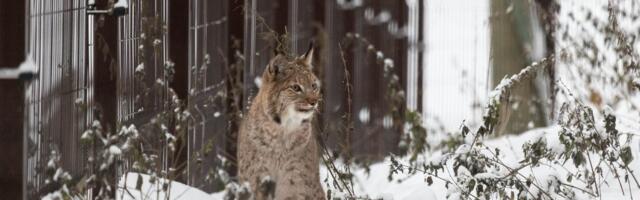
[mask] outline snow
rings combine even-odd
[[[0,79],[15,79],[19,78],[20,75],[27,74],[36,74],[38,69],[38,68],[33,60],[32,55],[28,54],[26,57],[25,61],[22,62],[17,69],[5,68],[0,68]]]
[[[160,86],[164,86],[165,84],[163,80],[158,78],[157,80],[156,78],[156,84],[158,84]]]
[[[61,177],[62,176],[63,176],[64,171],[60,168],[58,168],[55,173],[53,178],[54,179],[52,180],[57,182]]]
[[[387,178],[390,162],[387,160],[383,163],[374,164],[370,166],[370,176],[362,169],[352,171],[354,175],[354,189],[357,196],[367,196],[371,198],[378,198],[400,200],[423,199],[443,199],[439,194],[443,193],[439,191],[447,191],[443,184],[439,185],[434,184],[435,187],[428,187],[426,181],[426,177],[422,176],[414,176],[401,182],[394,181],[390,183]],[[328,172],[324,166],[322,166],[320,174],[321,180],[329,176]],[[322,184],[326,191],[326,184]],[[339,191],[336,189],[332,189],[332,191]],[[438,180],[434,179],[435,184]]]
[[[376,59],[380,60],[384,59],[384,55],[383,52],[379,51],[377,51],[376,54]]]
[[[392,68],[394,67],[394,63],[393,60],[392,60],[388,58],[384,59],[384,66],[387,68]]]
[[[247,184],[231,184],[227,185],[225,190],[210,194],[199,189],[177,181],[172,181],[160,178],[156,178],[154,183],[150,183],[151,176],[146,174],[136,173],[128,173],[121,177],[118,183],[118,189],[116,192],[116,200],[162,200],[166,199],[177,200],[224,200],[227,192],[231,192],[238,193],[245,192],[249,189]],[[168,189],[167,191],[162,190],[162,184],[167,183]],[[136,189],[137,183],[142,183],[140,190]],[[141,178],[140,182],[137,178]]]
[[[261,88],[263,81],[262,83],[262,78],[260,77],[256,77],[254,80],[254,84],[255,84],[257,88]]]
[[[159,39],[155,39],[153,42],[153,46],[156,46],[162,43],[163,42]]]
[[[370,116],[370,112],[368,108],[367,107],[363,107],[358,113],[358,120],[359,118],[360,122],[365,123],[365,124],[369,122]]]
[[[383,162],[377,163],[370,166],[370,173],[366,173],[364,169],[354,169],[354,188],[357,196],[367,196],[371,198],[376,198],[400,200],[427,199],[447,199],[447,194],[455,194],[455,187],[445,188],[445,182],[436,178],[432,178],[433,182],[432,186],[427,185],[427,175],[417,174],[412,176],[407,173],[398,175],[394,181],[389,182],[388,178],[390,162],[388,158]],[[517,135],[510,135],[485,141],[486,145],[490,148],[500,148],[500,157],[505,163],[513,168],[517,167],[524,156],[521,148],[524,143],[543,138],[548,142],[549,147],[558,152],[562,151],[558,136],[559,126],[552,126],[533,130]],[[520,171],[526,176],[533,175],[542,187],[552,184],[556,184],[554,180],[576,170],[571,161],[561,167],[557,164],[551,164]],[[630,199],[629,189],[625,187],[625,194],[621,193],[617,180],[604,168],[606,180],[609,184],[601,184],[602,199]],[[441,151],[423,154],[429,164],[442,164],[443,156]],[[492,171],[485,173],[476,174],[474,178],[488,178],[505,176],[506,171]],[[640,155],[640,137],[633,137],[630,145],[635,158]],[[630,169],[640,169],[640,161],[634,159],[631,163]],[[327,177],[331,180],[326,168],[321,166],[321,180]],[[640,198],[640,189],[632,185],[632,195]],[[577,192],[578,199],[589,199],[590,196]],[[470,150],[467,144],[457,150],[461,152]],[[463,174],[469,174],[467,170],[462,168],[457,172]],[[325,189],[327,184],[322,184]],[[577,181],[572,182],[579,185]]]
[[[113,155],[120,155],[122,154],[122,150],[116,146],[115,145],[111,145],[109,148],[109,153]]]
[[[385,115],[383,118],[383,127],[386,129],[388,129],[392,127],[393,125],[393,120],[391,116],[389,115]]]
[[[144,63],[140,63],[140,65],[139,63],[135,69],[135,72],[140,72],[138,73],[143,72],[144,72]]]
[[[169,60],[165,61],[165,66],[168,68],[173,68],[175,65],[175,63]]]
[[[170,181],[166,179],[157,178],[154,183],[149,183],[151,176],[145,174],[133,173],[129,173],[124,176],[122,176],[118,184],[118,188],[116,196],[116,200],[141,200],[139,199],[152,200],[168,199],[177,200],[199,200],[214,199],[211,195],[205,192],[176,181]],[[138,178],[142,178],[141,183],[141,190],[136,190],[136,183],[138,183]],[[168,193],[162,190],[162,183],[168,183]]]
[[[118,1],[114,6],[114,8],[128,8],[128,4],[126,0],[118,0]]]
[[[55,168],[56,164],[54,159],[50,159],[47,164],[47,167],[51,168]]]
[[[362,6],[363,4],[363,0],[336,0],[336,1],[340,7],[341,9],[345,10],[349,10],[357,8]]]
[[[383,10],[378,14],[376,15],[373,8],[366,8],[364,12],[364,16],[368,23],[372,25],[376,25],[385,23],[391,20],[391,15],[388,11],[384,10]]]
[[[63,199],[63,196],[61,192],[57,191],[50,193],[41,198],[41,200],[58,200]]]
[[[92,123],[92,127],[96,129],[101,129],[101,125],[100,121],[96,120],[95,119]]]

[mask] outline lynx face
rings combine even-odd
[[[313,74],[311,62],[313,52],[311,48],[308,52],[301,56],[293,59],[289,59],[279,55],[272,59],[263,76],[265,83],[270,91],[268,102],[269,102],[270,114],[276,122],[280,124],[287,130],[292,130],[300,126],[301,124],[309,122],[313,115],[317,110],[319,102],[321,98],[320,89],[320,82],[317,77]]]

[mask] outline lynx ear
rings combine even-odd
[[[268,64],[264,74],[271,79],[275,79],[278,75],[278,74],[281,70],[281,68],[279,60],[284,56],[282,54],[278,54],[272,58],[269,62],[269,64]]]
[[[309,47],[307,51],[302,55],[300,59],[302,60],[304,64],[310,67],[312,66],[313,57],[314,49],[314,43],[312,40],[309,44]]]

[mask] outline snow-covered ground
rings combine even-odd
[[[394,176],[396,181],[389,182],[387,178],[389,171],[390,162],[388,159],[383,162],[371,165],[369,174],[366,173],[364,169],[357,170],[353,172],[355,176],[354,183],[354,189],[357,196],[367,196],[374,199],[378,198],[399,200],[436,199],[442,200],[447,198],[450,190],[445,187],[445,182],[433,177],[433,184],[429,187],[426,181],[427,175],[415,174],[417,175],[402,174]],[[519,166],[518,162],[523,159],[522,145],[527,142],[534,141],[541,137],[545,137],[550,147],[562,148],[559,141],[558,136],[559,126],[550,127],[535,129],[519,135],[510,135],[503,137],[485,141],[486,145],[491,148],[500,148],[502,152],[500,158],[513,168]],[[636,187],[632,184],[632,192],[629,192],[625,182],[624,194],[621,191],[617,181],[610,172],[605,173],[606,178],[601,189],[602,195],[602,199],[623,199],[640,198],[640,189]],[[561,177],[570,171],[575,172],[575,168],[572,161],[567,161],[561,168],[559,164],[548,163],[549,167],[544,165],[528,170],[523,170],[522,173],[526,176],[532,174],[540,181],[552,176]],[[640,136],[634,136],[630,144],[635,158],[640,157]],[[423,158],[428,161],[441,156],[442,152],[425,153]],[[630,168],[640,171],[640,160],[635,159],[632,163]],[[329,175],[325,167],[321,171],[321,179]],[[585,194],[576,194],[581,199],[594,199]],[[628,131],[628,128],[621,128],[622,133]],[[441,175],[446,178],[449,175]],[[566,171],[557,171],[561,169]]]
[[[168,181],[165,179],[156,179],[155,183],[150,183],[150,176],[145,174],[133,173],[129,173],[122,176],[119,182],[116,199],[121,200],[162,200],[166,199],[175,200],[198,200],[219,199],[223,198],[219,195],[212,195],[198,189],[176,181]],[[169,193],[163,191],[163,183],[167,183]],[[138,190],[136,186],[140,186]]]

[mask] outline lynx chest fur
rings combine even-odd
[[[262,79],[263,83],[248,112],[244,117],[240,130],[238,140],[238,174],[240,182],[249,182],[255,199],[326,199],[320,184],[319,173],[320,156],[318,150],[318,145],[313,132],[311,123],[321,97],[319,80],[312,72],[311,62],[313,51],[311,47],[308,52],[298,58],[289,58],[279,55],[274,57],[263,72]]]

